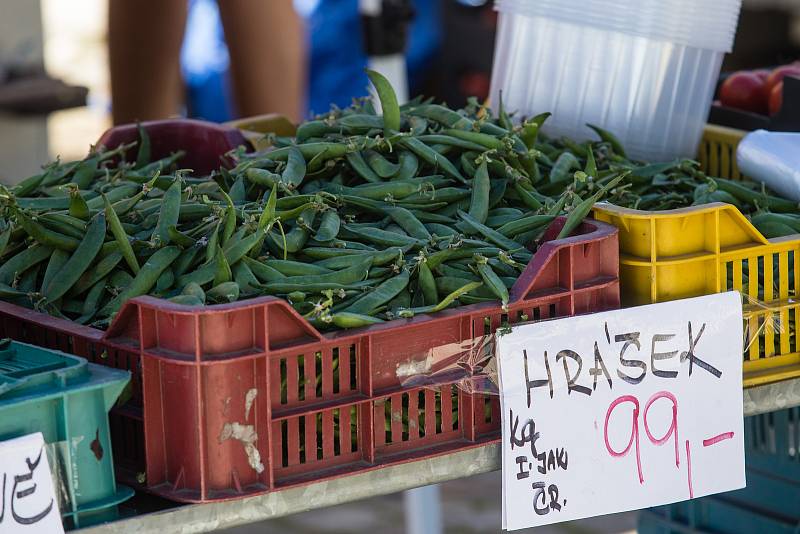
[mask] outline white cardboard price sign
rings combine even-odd
[[[503,527],[511,530],[671,503],[745,487],[743,424],[742,365],[743,340],[741,302],[738,292],[721,294],[518,326],[497,338],[502,410]]]
[[[42,434],[36,433],[0,442],[0,534],[15,534],[60,533],[64,532],[53,486]]]

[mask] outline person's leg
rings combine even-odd
[[[179,60],[187,13],[187,0],[110,0],[108,27],[109,59],[111,79],[113,122],[117,124],[141,120],[149,120],[169,117],[178,113],[182,98],[183,85],[181,80]]]
[[[299,120],[304,114],[306,87],[306,38],[301,18],[295,11],[291,0],[217,0],[230,56],[230,66],[235,106],[239,116],[249,116],[271,112],[280,113],[295,121]]]

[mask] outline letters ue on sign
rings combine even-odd
[[[55,534],[64,532],[53,486],[42,434],[36,433],[0,442],[0,519],[0,534],[35,534],[42,533]]]
[[[745,487],[743,422],[742,367],[743,338],[741,296],[732,292],[518,326],[498,336],[496,352],[499,365],[502,411],[503,527],[511,530],[671,503]]]

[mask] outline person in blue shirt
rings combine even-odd
[[[309,69],[307,90],[303,93],[304,106],[301,113],[304,118],[327,111],[332,104],[341,107],[349,105],[353,98],[367,95],[368,80],[364,71],[367,61],[357,0],[294,0],[294,6],[305,20]],[[186,36],[183,47],[182,67],[188,90],[188,115],[216,121],[223,121],[248,114],[233,108],[228,74],[229,58],[215,0],[192,0]],[[441,39],[440,0],[412,0],[415,16],[411,24],[406,52],[411,94],[416,94],[439,47]]]

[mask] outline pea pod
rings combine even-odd
[[[315,234],[315,239],[318,241],[329,241],[335,239],[339,232],[341,222],[336,210],[330,210],[323,213],[320,224]]]
[[[357,300],[343,311],[358,314],[369,314],[379,307],[385,304],[391,300],[408,286],[410,279],[409,273],[404,269],[399,274],[384,281],[373,290]]]
[[[287,186],[291,190],[299,188],[306,174],[306,162],[302,153],[295,147],[293,146],[289,149],[286,166],[281,176],[281,182]]]
[[[89,225],[86,235],[74,252],[67,261],[44,289],[44,296],[48,301],[53,302],[62,297],[79,279],[84,272],[88,269],[100,250],[105,238],[106,230],[106,222],[104,214],[99,214]]]
[[[139,270],[139,265],[129,240],[128,236],[111,204],[104,194],[105,210],[105,214],[109,228],[116,241],[120,252],[128,265],[135,275]]]
[[[101,310],[101,314],[107,316],[117,312],[123,303],[134,297],[145,294],[154,286],[158,278],[164,270],[168,268],[180,253],[180,248],[173,246],[167,246],[156,251],[145,263],[129,285],[113,299]]]
[[[234,281],[227,281],[214,286],[206,294],[207,298],[216,302],[233,302],[239,299],[240,292],[239,285]]]
[[[78,295],[89,289],[100,280],[104,278],[113,271],[122,259],[122,254],[115,251],[101,258],[91,269],[87,271],[80,277],[78,281],[69,292],[71,296]]]
[[[181,190],[182,188],[180,179],[176,179],[165,192],[163,202],[160,210],[156,227],[153,233],[153,238],[158,239],[160,243],[165,245],[170,243],[169,227],[177,225],[181,208]]]
[[[137,124],[137,128],[139,136],[139,143],[136,160],[134,167],[134,169],[139,169],[144,167],[150,162],[151,156],[151,143],[149,135],[145,128],[141,124]]]
[[[367,74],[375,89],[381,104],[384,126],[384,136],[389,137],[392,132],[400,130],[400,110],[395,92],[388,80],[381,74],[376,71],[371,70],[367,70]]]
[[[400,311],[400,316],[408,318],[412,317],[416,314],[423,313],[435,313],[444,310],[456,301],[460,297],[482,286],[483,282],[469,282],[458,288],[443,298],[439,303],[435,305],[403,310]]]
[[[384,322],[383,320],[372,316],[354,313],[345,311],[336,313],[331,316],[331,320],[333,324],[340,328],[354,328],[367,326]]]
[[[490,180],[486,161],[482,161],[478,167],[473,178],[469,211],[469,215],[479,222],[484,223],[488,215],[489,205]]]
[[[69,253],[60,249],[55,249],[52,254],[49,260],[42,280],[41,287],[47,287],[51,281],[60,270],[70,257]]]
[[[76,238],[57,233],[46,228],[31,218],[21,211],[17,211],[17,220],[25,231],[38,242],[44,245],[54,248],[58,248],[68,251],[74,251],[78,246],[80,241]]]
[[[399,140],[399,144],[411,151],[419,158],[440,170],[465,184],[467,181],[453,164],[445,157],[438,153],[418,139],[411,137],[404,137]]]

